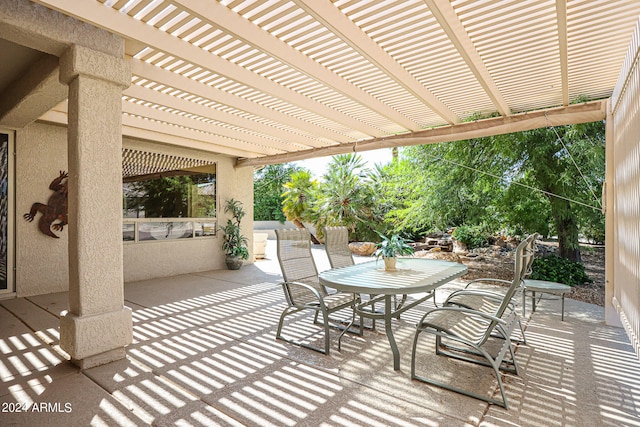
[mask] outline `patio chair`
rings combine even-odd
[[[494,310],[482,311],[459,306],[448,306],[432,309],[423,316],[417,325],[412,349],[411,378],[504,407],[508,408],[500,371],[509,372],[518,375],[518,370],[511,335],[520,322],[511,300],[515,293],[521,287],[522,279],[529,267],[528,258],[534,256],[530,253],[535,236],[531,235],[516,248],[514,278]],[[419,339],[424,332],[435,336],[435,353],[468,362],[491,367],[496,376],[502,397],[502,401],[426,377],[417,373],[416,364]],[[494,303],[498,298],[496,293],[495,299],[487,297],[487,301]]]
[[[276,230],[277,242],[277,254],[284,280],[282,285],[288,307],[281,314],[275,338],[326,354],[330,354],[330,323],[341,325],[340,321],[331,319],[329,315],[344,309],[351,309],[351,320],[346,327],[343,327],[338,339],[338,349],[340,349],[342,335],[353,325],[355,318],[355,306],[359,301],[357,294],[338,292],[329,294],[326,288],[319,284],[316,267],[312,257],[309,231],[304,229],[298,230]],[[324,349],[286,338],[282,336],[283,325],[285,317],[304,310],[314,311],[314,324],[321,316],[324,329]],[[362,336],[362,327],[358,333]]]
[[[324,227],[325,243],[325,248],[332,269],[333,268],[339,268],[347,266],[354,265],[354,261],[348,245],[348,228],[345,226],[329,226]]]
[[[453,292],[447,298],[442,306],[457,306],[479,311],[491,312],[495,311],[501,303],[505,294],[513,283],[507,280],[492,278],[481,278],[470,281],[464,289]],[[517,269],[522,268],[521,282],[514,292],[510,302],[510,308],[515,309],[516,296],[518,292],[522,292],[527,277],[530,275],[536,249],[535,242],[537,238],[538,234],[532,234],[521,242],[520,244],[524,249],[522,253],[522,266],[520,267],[514,261],[514,277],[518,274]],[[522,339],[517,341],[526,344],[526,338],[520,317],[517,317],[519,329]],[[491,289],[486,289],[486,285],[499,285]]]

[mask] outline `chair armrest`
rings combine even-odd
[[[479,296],[488,300],[492,301],[497,304],[501,304],[505,297],[505,295],[496,292],[479,290],[469,290],[463,289],[454,292],[448,296],[446,300],[443,302],[442,306],[465,306],[465,302],[463,298],[461,301],[451,303],[451,299],[461,296],[464,297],[465,295],[474,296]],[[508,304],[507,308],[513,312],[515,309],[514,297]]]
[[[508,323],[502,319],[497,317],[490,314],[479,311],[460,307],[439,307],[429,311],[422,317],[417,325],[417,328],[420,328],[423,323],[425,323],[425,319],[430,315],[440,312],[445,311],[458,312],[469,315],[471,317],[476,317],[483,318],[487,320],[494,321],[501,325],[505,325]]]
[[[469,288],[470,286],[482,283],[499,283],[509,285],[513,282],[510,281],[501,279],[493,278],[479,278],[473,280],[466,285],[465,289]]]
[[[296,292],[291,288],[299,287],[303,288],[313,294],[317,300],[317,303],[321,306],[325,306],[324,301],[320,293],[316,288],[311,285],[301,282],[289,281],[291,282],[282,282],[281,284],[283,288],[287,302],[289,305],[297,307],[303,307],[308,306],[310,302],[308,301],[301,304],[296,302],[296,297],[300,296],[302,295],[296,295]]]
[[[470,290],[465,288],[465,289],[458,290],[451,293],[446,299],[444,303],[446,305],[449,300],[457,296],[464,295],[472,295],[481,296],[498,301],[502,301],[504,298],[504,294],[500,294],[500,293],[488,290],[480,290],[482,289],[474,290],[475,289]]]

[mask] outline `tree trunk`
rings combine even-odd
[[[300,229],[306,229],[305,225],[298,219],[291,220],[297,228]],[[315,244],[320,244],[319,240],[318,240],[314,234],[309,231],[310,233],[310,238],[312,243]]]
[[[572,212],[571,205],[569,201],[561,199],[555,197],[551,197],[551,210],[555,225],[558,237],[559,249],[559,256],[573,261],[582,262],[579,246],[578,233],[578,228],[576,216]]]

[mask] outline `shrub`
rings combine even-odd
[[[464,244],[470,249],[488,246],[489,244],[489,235],[485,232],[481,226],[467,226],[463,225],[455,228],[452,234],[452,237],[457,240]]]
[[[532,267],[532,273],[529,278],[537,280],[544,280],[562,283],[571,286],[575,286],[594,281],[587,275],[583,264],[553,255],[549,255],[543,257],[534,259]]]

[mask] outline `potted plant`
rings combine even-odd
[[[415,251],[403,238],[396,234],[388,237],[378,233],[382,239],[382,241],[376,245],[377,249],[372,255],[378,259],[382,257],[385,263],[385,271],[396,271],[396,257],[404,255],[412,255]]]
[[[232,198],[228,200],[223,211],[231,214],[231,218],[227,220],[227,224],[219,229],[224,233],[222,247],[226,254],[226,264],[228,269],[233,270],[237,270],[241,268],[244,260],[248,259],[249,255],[247,238],[241,234],[240,222],[246,213],[243,208],[242,203]]]

